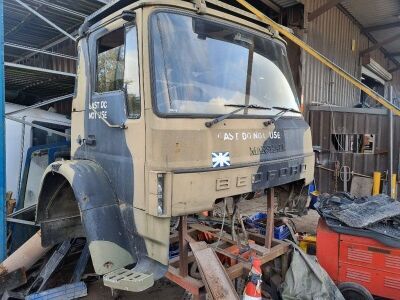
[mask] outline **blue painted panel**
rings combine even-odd
[[[6,172],[5,163],[5,119],[4,115],[5,111],[5,97],[4,64],[4,28],[3,5],[3,0],[0,0],[0,261],[3,261],[6,257],[6,239],[7,235],[6,228],[6,206],[5,189],[6,185],[5,178],[5,170]]]

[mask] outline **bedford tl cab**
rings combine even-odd
[[[147,288],[166,273],[169,260],[169,239],[171,218],[212,210],[216,202],[227,197],[239,197],[251,199],[254,193],[273,187],[283,187],[286,202],[292,190],[298,190],[313,181],[314,161],[310,129],[300,112],[283,39],[271,32],[252,15],[220,1],[121,0],[107,6],[86,19],[80,30],[78,49],[79,55],[75,95],[72,106],[71,160],[56,162],[48,167],[42,180],[36,221],[41,224],[42,244],[47,247],[73,237],[86,236],[95,272],[104,276],[104,283],[110,285],[119,274],[129,274],[126,289],[137,291]]]

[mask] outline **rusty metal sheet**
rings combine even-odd
[[[229,277],[221,263],[215,253],[213,249],[207,247],[207,244],[204,242],[195,242],[190,244],[198,265],[204,283],[208,292],[212,299],[219,300],[228,300],[239,299],[239,297],[235,290]]]

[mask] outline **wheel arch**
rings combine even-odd
[[[37,206],[36,222],[40,224],[42,231],[42,244],[49,246],[60,242],[66,239],[81,236],[86,236],[93,263],[96,273],[103,274],[136,262],[136,256],[127,236],[125,227],[122,219],[118,200],[106,173],[97,163],[87,160],[55,162],[48,166],[43,176]]]

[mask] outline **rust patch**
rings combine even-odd
[[[0,264],[0,276],[4,276],[4,275],[8,274],[8,270],[5,268],[3,264]]]

